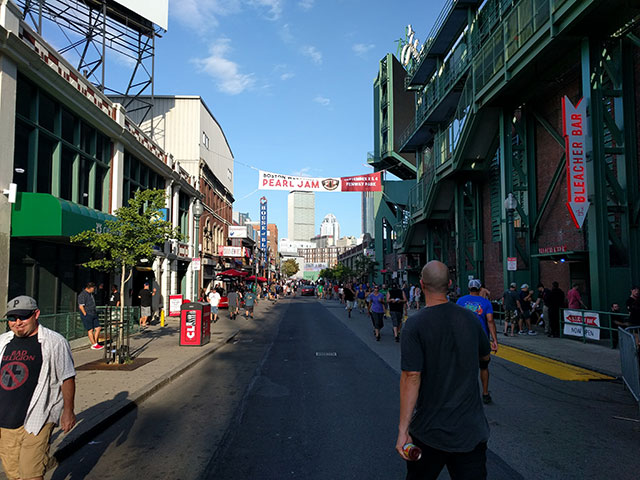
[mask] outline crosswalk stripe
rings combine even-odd
[[[498,351],[495,356],[561,380],[572,381],[607,380],[613,380],[613,377],[593,371],[564,363],[542,356],[504,345],[500,345]]]

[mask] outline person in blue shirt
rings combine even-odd
[[[377,341],[380,341],[380,330],[384,327],[383,320],[385,311],[386,295],[381,293],[377,285],[373,287],[373,291],[367,298],[369,306],[369,310],[374,328],[374,334]]]
[[[356,296],[360,313],[365,313],[366,309],[366,292],[365,285],[361,282],[356,289]]]
[[[496,328],[493,316],[493,308],[491,302],[480,295],[481,283],[479,279],[471,279],[468,285],[470,294],[460,297],[456,303],[464,308],[471,310],[475,313],[485,332],[491,341],[491,351],[497,352],[498,348]],[[488,369],[480,369],[480,374],[483,392],[482,397],[485,404],[491,403],[492,399],[489,393],[488,387],[489,381],[489,374]]]

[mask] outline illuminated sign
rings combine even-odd
[[[581,99],[575,107],[566,95],[562,100],[563,122],[563,133],[565,140],[567,167],[567,188],[568,200],[566,205],[577,228],[582,228],[589,206],[587,186],[586,147],[586,103]]]

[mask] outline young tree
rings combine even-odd
[[[143,259],[153,261],[153,247],[159,245],[163,245],[165,241],[174,239],[179,240],[183,238],[179,230],[173,228],[171,222],[162,220],[160,216],[160,210],[166,206],[166,192],[162,189],[137,191],[134,198],[130,199],[128,206],[123,206],[114,212],[116,219],[106,221],[102,231],[89,230],[71,237],[71,241],[85,244],[97,255],[82,266],[106,272],[120,272],[121,279],[120,288],[120,318],[124,320],[124,286],[131,277],[135,266]],[[119,332],[119,341],[122,346],[124,332],[122,323]]]
[[[293,259],[289,259],[282,263],[282,269],[284,273],[287,277],[290,277],[296,274],[299,270],[299,266],[297,262]]]

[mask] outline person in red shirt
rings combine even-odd
[[[575,283],[572,289],[568,292],[567,296],[568,302],[568,307],[571,309],[587,309],[586,305],[582,302],[580,293],[579,288],[579,284]]]

